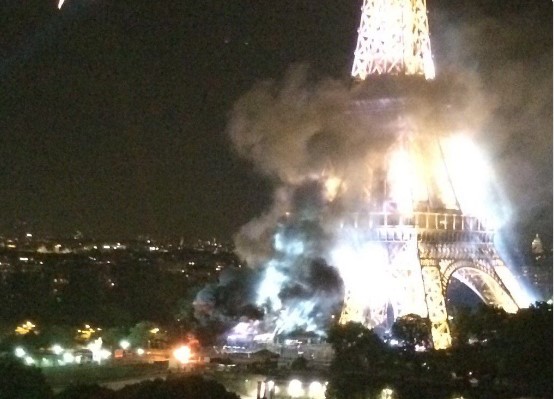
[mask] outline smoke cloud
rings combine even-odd
[[[352,239],[348,223],[359,214],[391,205],[398,209],[407,187],[413,204],[415,199],[434,209],[457,207],[466,213],[472,210],[496,214],[504,228],[503,239],[514,240],[511,229],[526,220],[538,221],[551,206],[552,181],[551,86],[551,39],[547,61],[542,53],[530,64],[505,54],[522,47],[521,38],[493,19],[476,20],[470,18],[457,25],[448,24],[441,44],[445,63],[439,66],[439,77],[430,83],[415,79],[377,79],[363,84],[331,79],[312,81],[307,66],[294,66],[282,79],[260,82],[237,101],[231,113],[228,131],[234,150],[274,183],[273,204],[266,212],[245,225],[234,238],[240,256],[263,276],[256,288],[256,304],[263,308],[276,333],[302,328],[309,331],[321,331],[341,309],[344,293],[344,271],[331,261],[334,247]],[[476,159],[465,157],[461,147],[452,147],[450,156],[439,142],[455,133],[470,138],[484,154],[492,168],[489,179],[479,186],[486,169]],[[408,145],[416,156],[413,167],[395,174],[392,154]],[[441,164],[446,158],[457,154],[463,157],[456,160],[459,179],[465,187],[435,174],[439,163],[451,175],[457,175],[451,166]],[[501,46],[493,41],[490,47],[474,46],[482,35],[490,35],[491,26],[503,41]],[[486,59],[491,56],[490,63],[475,67],[475,59]],[[471,208],[470,203],[488,205],[487,209]],[[379,281],[373,281],[366,286],[378,289]],[[422,180],[418,187],[410,186],[415,180]],[[372,278],[359,272],[359,278]],[[435,176],[431,180],[420,176]]]
[[[436,8],[432,28],[434,32],[435,58],[439,63],[438,70],[450,69],[454,65],[479,77],[481,91],[494,101],[485,122],[477,132],[476,138],[490,158],[501,190],[505,196],[504,200],[514,208],[502,232],[503,239],[510,242],[511,247],[521,247],[523,243],[529,243],[536,233],[540,233],[546,245],[551,247],[552,239],[552,84],[552,2],[489,2],[461,2],[451,7]]]
[[[352,85],[347,82],[329,79],[317,82],[310,81],[308,67],[297,66],[290,69],[282,81],[261,82],[239,100],[232,111],[228,132],[234,146],[239,155],[251,161],[257,170],[271,180],[275,187],[272,207],[265,213],[244,226],[234,239],[238,253],[251,267],[262,270],[264,277],[257,288],[258,296],[257,304],[265,309],[268,317],[274,317],[274,330],[278,332],[301,328],[311,331],[322,331],[331,321],[331,315],[338,316],[345,296],[341,273],[331,262],[333,249],[353,233],[347,224],[360,213],[383,210],[383,205],[398,193],[392,193],[391,154],[401,141],[419,155],[418,168],[421,175],[435,173],[426,169],[441,162],[441,150],[437,140],[460,129],[469,136],[483,124],[489,114],[494,101],[483,94],[475,76],[456,71],[434,82],[422,82],[418,79],[378,80],[368,84]],[[445,202],[438,181],[426,181],[423,201],[429,206],[444,208]]]

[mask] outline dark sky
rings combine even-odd
[[[194,238],[230,238],[240,227],[269,206],[272,185],[233,152],[225,131],[229,113],[236,100],[261,79],[280,79],[292,64],[305,62],[316,80],[326,76],[348,80],[359,21],[361,0],[203,1],[171,0],[157,1],[67,0],[60,11],[51,0],[10,0],[0,11],[0,234],[9,234],[23,222],[35,233],[66,236],[80,229],[86,236],[132,238],[140,234]],[[472,1],[428,0],[432,45],[438,73],[452,65],[470,70],[480,76],[484,87],[498,98],[497,123],[491,131],[511,128],[514,134],[492,134],[488,145],[504,173],[509,199],[520,212],[513,228],[552,234],[552,2],[547,0],[476,0]]]

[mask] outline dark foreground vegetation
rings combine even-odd
[[[332,328],[329,335],[329,341],[335,349],[335,356],[330,368],[330,379],[326,397],[336,399],[352,399],[374,397],[383,386],[393,386],[399,399],[433,398],[442,399],[453,397],[500,399],[525,397],[552,398],[552,304],[539,303],[527,309],[522,309],[512,316],[499,309],[484,306],[472,312],[461,310],[452,324],[453,345],[449,350],[429,351],[417,351],[418,344],[423,347],[430,338],[422,333],[428,320],[413,315],[404,320],[400,319],[395,325],[398,346],[387,345],[371,331],[358,324],[352,323]]]
[[[0,361],[0,379],[2,383],[0,390],[0,399],[152,399],[239,399],[238,395],[227,391],[222,384],[196,375],[170,375],[165,379],[146,380],[138,383],[126,386],[117,391],[105,388],[97,384],[89,384],[71,385],[55,395],[39,368],[23,366],[18,360],[5,358]]]

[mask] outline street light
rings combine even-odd
[[[16,357],[21,358],[25,356],[26,355],[26,351],[21,347],[17,347],[14,352]]]
[[[56,355],[60,355],[63,351],[63,349],[60,344],[55,344],[51,347],[51,351]]]

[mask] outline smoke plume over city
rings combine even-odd
[[[478,22],[470,27],[461,25],[443,35],[458,53],[444,51],[447,62],[434,81],[411,79],[380,79],[364,83],[333,79],[312,80],[308,66],[292,66],[282,78],[259,82],[236,102],[229,117],[228,134],[236,152],[274,185],[273,201],[269,209],[242,227],[235,238],[238,254],[260,277],[252,288],[255,293],[255,305],[264,312],[274,334],[299,329],[321,333],[340,312],[346,291],[355,291],[353,285],[362,283],[366,302],[386,306],[387,296],[381,291],[394,288],[384,272],[387,259],[381,248],[369,248],[355,225],[358,216],[371,211],[407,211],[427,209],[453,209],[488,220],[499,233],[499,245],[517,240],[529,231],[514,233],[516,227],[545,224],[540,213],[551,198],[544,194],[552,188],[545,176],[549,171],[533,169],[551,166],[551,138],[544,117],[551,99],[545,90],[543,72],[537,77],[522,63],[507,61],[493,74],[467,67],[467,56],[488,49],[462,45],[487,26]],[[500,29],[506,48],[517,45],[518,38]],[[491,49],[492,57],[499,52]]]

